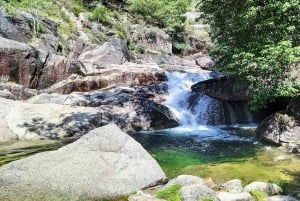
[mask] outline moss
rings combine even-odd
[[[264,193],[259,191],[251,191],[249,192],[252,197],[254,200],[255,201],[263,201],[267,196],[268,195]]]
[[[167,201],[180,201],[180,196],[179,191],[181,187],[180,185],[174,185],[169,187],[165,189],[164,189],[157,193],[156,198],[163,199],[165,199]]]
[[[205,198],[203,198],[198,201],[213,201],[213,198],[209,197]]]

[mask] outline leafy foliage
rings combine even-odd
[[[184,17],[182,16],[186,11],[188,7],[191,3],[191,0],[175,0],[171,1],[167,0],[127,0],[127,2],[129,10],[133,12],[141,15],[147,19],[151,21],[151,20],[157,22],[162,26],[165,27],[173,28],[180,27],[184,21]]]
[[[171,186],[157,193],[156,198],[165,199],[167,201],[180,201],[180,196],[179,191],[181,187],[180,185],[175,185]]]
[[[264,107],[266,103],[271,101],[278,97],[291,97],[300,92],[300,84],[290,73],[297,68],[300,70],[297,61],[299,64],[300,46],[300,36],[299,32],[300,20],[299,16],[300,10],[299,0],[271,0],[267,1],[255,0],[228,0],[224,1],[214,0],[202,0],[200,4],[200,9],[203,13],[203,16],[212,28],[211,33],[213,39],[216,45],[210,53],[215,60],[217,65],[216,68],[226,74],[237,78],[237,85],[241,87],[248,85],[252,96],[251,107],[254,110]]]

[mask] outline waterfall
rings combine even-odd
[[[226,125],[243,124],[247,124],[252,122],[251,114],[248,110],[246,103],[234,102],[226,102],[214,99],[200,93],[195,93],[191,91],[191,86],[196,83],[202,81],[214,78],[210,73],[201,74],[191,73],[174,72],[167,74],[168,80],[167,85],[169,94],[166,101],[164,105],[168,107],[177,117],[181,126],[189,126],[193,127],[201,125]]]

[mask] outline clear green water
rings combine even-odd
[[[282,186],[286,193],[296,194],[300,192],[300,156],[288,154],[275,147],[268,147],[258,144],[255,138],[253,129],[227,128],[189,128],[177,128],[155,132],[146,132],[138,133],[133,137],[139,142],[148,150],[161,166],[169,178],[172,178],[182,174],[189,174],[202,177],[211,177],[215,183],[219,184],[228,180],[237,178],[242,180],[244,185],[253,181],[263,181],[274,182]]]

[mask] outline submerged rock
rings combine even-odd
[[[124,133],[116,125],[110,125],[93,130],[75,142],[55,151],[41,153],[18,161],[13,162],[0,168],[0,200],[12,200],[16,201],[27,200],[70,200],[74,201],[94,199],[111,198],[129,194],[139,189],[159,184],[166,180],[165,175],[155,160],[144,150],[140,144]]]

